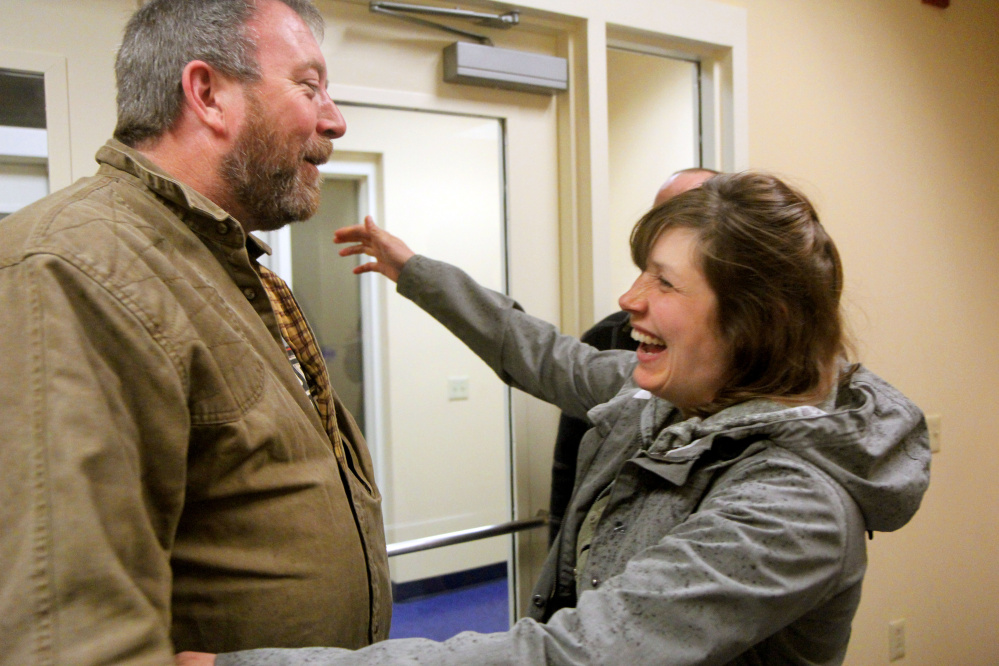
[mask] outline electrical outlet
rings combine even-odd
[[[899,618],[889,622],[888,626],[889,652],[889,660],[893,662],[904,658],[905,654],[905,618]]]
[[[941,451],[942,417],[940,414],[928,414],[925,416],[929,435],[931,453],[937,453]]]
[[[447,383],[447,396],[449,401],[466,400],[469,398],[469,377],[449,377]]]

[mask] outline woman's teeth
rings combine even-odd
[[[632,339],[644,344],[648,344],[654,346],[665,347],[666,343],[660,339],[640,332],[632,328],[631,335]]]

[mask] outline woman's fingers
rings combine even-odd
[[[365,273],[371,272],[375,272],[384,273],[380,266],[375,262],[366,262],[368,263],[361,264],[353,268],[353,273],[359,275]]]
[[[352,225],[354,226],[345,227],[335,230],[333,239],[335,243],[341,243],[358,242],[369,239],[370,235],[363,225]]]
[[[366,248],[362,245],[353,245],[339,249],[339,255],[344,257],[359,254],[366,253]]]
[[[333,242],[339,244],[352,244],[339,250],[339,255],[344,257],[363,254],[373,257],[375,261],[356,266],[351,270],[356,274],[371,272],[377,272],[394,281],[397,280],[403,266],[413,253],[404,242],[378,227],[371,216],[366,216],[363,223],[342,228],[334,231]]]

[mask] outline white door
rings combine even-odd
[[[703,166],[701,139],[700,86],[699,62],[629,49],[609,48],[607,53],[610,210],[612,295],[618,296],[629,288],[639,273],[631,261],[628,239],[635,222],[650,208],[658,190],[669,175],[678,170]]]

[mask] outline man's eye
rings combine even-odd
[[[672,283],[671,283],[667,280],[659,276],[658,281],[660,285],[660,286],[665,288],[672,289],[673,287]]]

